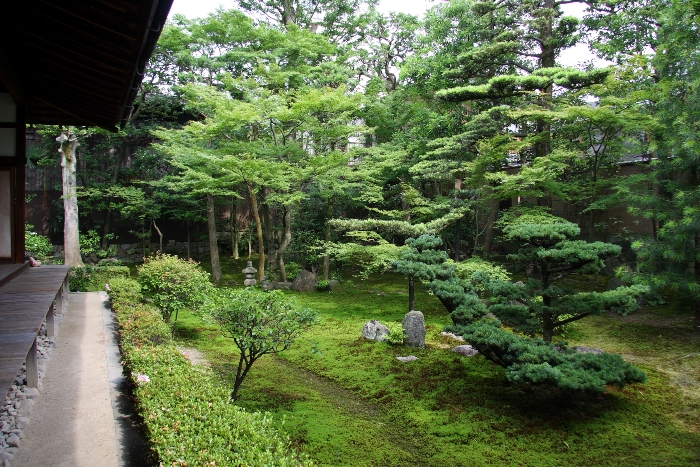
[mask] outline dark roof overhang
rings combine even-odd
[[[128,118],[148,61],[155,47],[173,0],[5,0],[0,8],[4,20],[0,35],[0,81],[18,104],[24,106],[27,123],[102,127],[114,131],[118,125],[123,126]]]

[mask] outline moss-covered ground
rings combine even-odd
[[[587,318],[568,327],[564,336],[571,345],[585,345],[619,353],[648,373],[648,383],[611,390],[603,396],[564,397],[551,390],[514,387],[505,379],[503,370],[481,357],[462,358],[449,349],[457,343],[439,334],[450,318],[437,299],[421,291],[415,307],[425,313],[428,331],[426,348],[412,349],[362,341],[359,337],[364,323],[371,319],[400,322],[407,309],[407,292],[404,278],[388,273],[345,285],[341,293],[313,292],[302,294],[288,292],[294,302],[318,311],[321,322],[301,338],[293,348],[280,355],[265,357],[256,362],[242,388],[238,404],[251,410],[268,411],[290,433],[295,443],[321,466],[456,466],[700,466],[700,339],[691,334],[691,314],[670,304],[663,307],[646,307],[624,318],[613,314]],[[231,384],[238,352],[230,339],[223,337],[216,326],[188,313],[180,314],[178,341],[204,353],[224,384]],[[241,285],[244,262],[226,261],[223,286]],[[420,358],[404,364],[393,357],[412,354]],[[576,278],[590,289],[594,288],[593,278]]]

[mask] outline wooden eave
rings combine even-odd
[[[84,126],[97,126],[112,130],[125,123],[129,116],[148,60],[154,49],[173,0],[5,0],[0,8],[4,20],[0,35],[0,81],[18,104],[25,107],[27,123]]]

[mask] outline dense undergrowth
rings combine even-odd
[[[358,338],[364,322],[370,319],[400,322],[407,309],[406,282],[401,276],[386,274],[346,286],[341,293],[290,294],[299,305],[311,308],[321,315],[320,324],[303,336],[298,345],[276,358],[262,358],[250,374],[237,402],[248,409],[269,411],[291,436],[295,444],[321,466],[468,466],[508,465],[541,466],[694,465],[700,460],[700,395],[698,391],[700,342],[691,336],[690,315],[668,307],[643,310],[623,317],[606,314],[568,325],[564,337],[573,345],[585,345],[619,353],[649,374],[648,383],[620,389],[610,388],[605,396],[564,396],[553,390],[519,388],[506,381],[504,370],[481,357],[463,358],[449,350],[456,343],[439,333],[451,320],[435,297],[420,291],[416,307],[426,314],[428,344],[424,350],[364,342]],[[177,337],[181,343],[202,350],[224,383],[230,384],[237,353],[234,346],[212,325],[186,313]],[[228,282],[240,282],[237,263],[224,275]],[[412,354],[420,360],[403,364],[393,357]],[[594,287],[593,278],[583,276],[571,279]]]
[[[311,462],[294,454],[288,439],[274,426],[269,415],[247,411],[231,403],[228,390],[210,373],[194,366],[177,350],[170,336],[170,328],[163,320],[160,312],[152,306],[142,304],[138,283],[127,279],[115,279],[110,282],[112,305],[119,323],[123,361],[127,371],[131,373],[134,384],[138,410],[143,419],[149,443],[161,465],[174,466],[281,466],[311,466]]]

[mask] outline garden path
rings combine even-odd
[[[124,391],[126,382],[122,373],[113,317],[104,292],[71,293],[68,309],[56,338],[56,347],[48,363],[46,376],[32,412],[31,421],[25,432],[25,437],[11,464],[15,467],[69,467],[139,467],[149,465],[146,459],[146,448],[130,418],[129,398]]]

